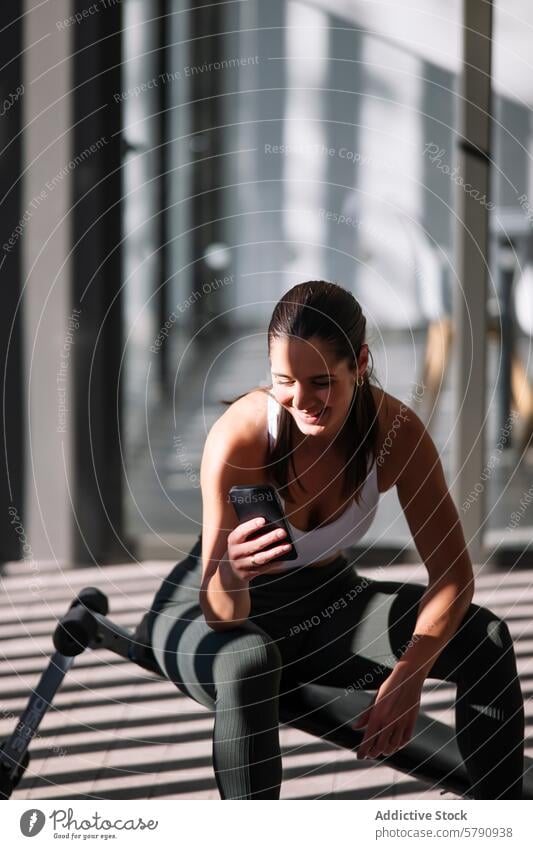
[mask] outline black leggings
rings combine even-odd
[[[149,619],[150,643],[161,670],[181,691],[215,712],[213,752],[216,781],[222,799],[279,799],[282,769],[279,739],[278,695],[307,681],[350,689],[377,690],[407,647],[415,629],[419,601],[425,589],[422,585],[370,580],[359,575],[343,556],[323,567],[303,566],[284,573],[259,576],[250,582],[252,608],[248,620],[237,628],[216,632],[208,626],[197,602],[201,576],[201,536],[187,557],[175,566],[155,596]],[[456,684],[455,720],[457,741],[475,799],[521,799],[524,750],[524,710],[512,639],[506,623],[489,609],[472,603],[456,632],[436,660],[427,677]]]

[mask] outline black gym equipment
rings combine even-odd
[[[147,641],[144,618],[133,634],[107,618],[108,604],[106,596],[96,588],[90,587],[81,591],[55,629],[53,641],[56,648],[12,734],[0,748],[0,799],[9,799],[20,781],[29,762],[29,745],[75,657],[87,649],[104,648],[130,660],[159,677],[163,677]],[[304,683],[296,692],[280,695],[280,721],[343,748],[356,751],[365,731],[353,729],[350,722],[371,703],[372,696],[364,691],[348,691],[338,688]],[[376,759],[404,773],[464,798],[470,798],[468,777],[451,728],[420,711],[411,741],[395,754]],[[533,799],[533,760],[525,757],[523,799]]]

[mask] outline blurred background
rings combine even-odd
[[[531,485],[526,448],[533,428],[530,344],[533,329],[531,115],[533,86],[529,63],[533,16],[530,3],[510,0],[494,5],[488,194],[469,183],[458,166],[461,113],[462,3],[433,1],[408,5],[335,0],[186,3],[175,0],[101,0],[92,4],[62,2],[9,4],[2,10],[2,322],[3,415],[1,560],[13,560],[22,554],[6,508],[15,506],[39,559],[98,564],[152,556],[177,558],[202,525],[198,469],[206,431],[224,409],[218,401],[269,380],[265,329],[277,299],[294,283],[311,278],[332,279],[354,292],[366,312],[375,373],[386,390],[409,403],[430,426],[459,506],[467,501],[471,488],[454,475],[476,450],[470,483],[482,480],[462,517],[470,536],[479,532],[478,558],[527,563],[533,511],[524,509],[515,528],[509,520]],[[477,206],[488,227],[485,283],[468,302],[469,315],[483,314],[487,332],[469,334],[475,364],[455,342],[453,303],[464,287],[456,257],[464,234],[457,225],[461,195]],[[394,492],[387,493],[361,550],[367,557],[410,557],[411,540]],[[483,407],[462,388],[466,374],[470,387],[484,383]]]
[[[380,385],[420,414],[437,444],[478,571],[497,572],[509,582],[505,604],[520,590],[512,568],[533,566],[532,452],[533,412],[531,345],[533,330],[532,5],[526,0],[499,0],[487,18],[488,3],[433,0],[388,3],[363,0],[229,0],[218,2],[171,0],[27,0],[0,5],[1,298],[2,450],[0,454],[0,559],[11,582],[10,617],[19,626],[29,578],[39,579],[53,609],[62,610],[73,585],[88,580],[125,592],[124,621],[132,624],[174,562],[184,557],[202,528],[199,464],[206,433],[225,409],[219,401],[270,381],[266,331],[276,300],[297,281],[322,278],[336,281],[358,297],[368,318],[368,339]],[[377,518],[353,555],[364,565],[420,563],[394,490],[382,496]],[[27,613],[48,652],[51,624],[30,606]],[[30,658],[9,642],[15,634],[7,628],[4,657]]]

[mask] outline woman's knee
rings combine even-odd
[[[498,649],[506,648],[512,641],[511,635],[506,621],[487,607],[475,605],[471,605],[472,610],[471,621],[474,623],[475,631],[479,641],[485,643],[489,646],[493,646]]]
[[[166,619],[159,616],[154,624],[152,641],[158,661],[169,679],[173,681],[180,690],[212,710],[219,695],[240,690],[263,699],[278,693],[282,666],[281,654],[276,644],[269,635],[253,623],[246,622],[241,626],[227,630],[215,631],[209,627],[200,611],[188,610],[182,618],[167,615]]]
[[[456,637],[466,653],[465,664],[478,671],[488,664],[492,666],[502,658],[514,658],[513,641],[509,628],[506,621],[487,607],[471,604],[463,622],[458,629]]]
[[[227,637],[215,653],[213,667],[215,685],[218,692],[222,688],[249,692],[263,698],[278,693],[282,670],[282,657],[277,645],[267,633],[244,626],[230,631],[222,632]],[[207,643],[216,644],[221,634],[212,631],[213,635],[208,638]]]

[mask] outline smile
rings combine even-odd
[[[298,413],[298,417],[305,421],[312,423],[316,422],[326,412],[326,408],[323,408],[312,415],[308,414]]]

